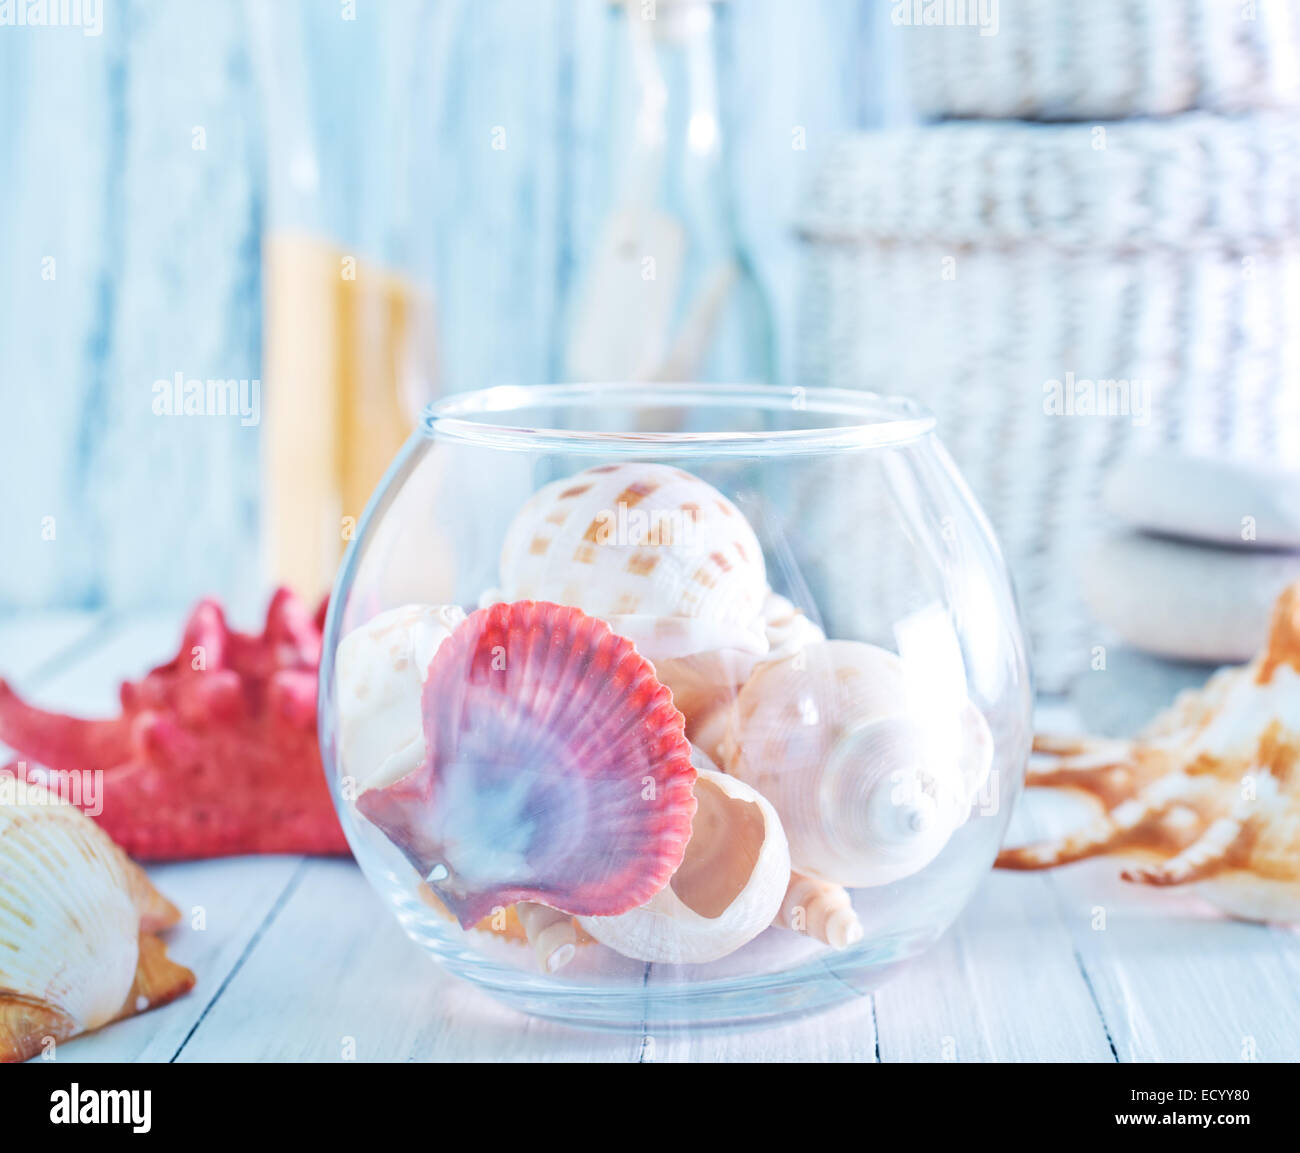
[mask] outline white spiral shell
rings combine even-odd
[[[416,768],[424,749],[420,699],[423,680],[437,650],[466,615],[458,606],[410,604],[381,613],[347,635],[339,644],[336,661],[336,691],[339,722],[339,753],[344,775],[352,778],[360,789],[386,786]]]
[[[726,768],[772,801],[786,830],[794,868],[849,887],[887,884],[925,868],[942,850],[953,832],[967,817],[973,793],[987,773],[992,749],[983,717],[971,706],[957,718],[926,717],[906,698],[902,662],[894,653],[856,641],[827,641],[808,644],[789,658],[761,663],[739,693],[722,746]],[[951,732],[952,725],[972,727],[966,739],[954,743],[935,738]]]
[[[779,818],[771,803],[740,780],[701,766],[694,788],[698,806],[683,861],[666,887],[640,907],[615,917],[579,917],[579,923],[593,938],[625,956],[647,961],[669,963],[705,963],[718,959],[743,946],[772,924],[782,905],[790,879],[789,851]],[[692,759],[699,765],[710,763],[697,754]]]
[[[526,502],[508,529],[501,557],[499,598],[509,601],[531,599],[573,606],[608,622],[614,631],[633,640],[650,660],[728,649],[760,654],[767,650],[761,615],[767,588],[762,548],[746,518],[721,492],[691,474],[668,465],[638,462],[595,467],[542,487]]]

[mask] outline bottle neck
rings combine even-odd
[[[667,0],[644,8],[639,0],[632,0],[624,12],[632,86],[633,134],[621,199],[625,204],[664,208],[701,228],[729,233],[728,190],[719,105],[716,3],[711,0]]]

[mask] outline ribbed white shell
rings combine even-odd
[[[507,600],[534,599],[574,606],[606,621],[618,632],[633,639],[649,659],[727,648],[760,653],[767,649],[760,616],[767,588],[761,545],[743,514],[718,490],[685,471],[661,464],[629,463],[597,467],[544,486],[521,509],[507,532],[501,556],[501,596]]]
[[[420,699],[423,680],[436,651],[466,615],[458,606],[410,604],[380,614],[342,639],[337,652],[336,681],[339,722],[340,758],[344,775],[352,777],[359,789],[388,785],[416,767],[424,750]]]
[[[762,844],[746,884],[719,915],[711,917],[698,913],[681,900],[671,882],[643,906],[615,917],[579,917],[580,924],[592,937],[625,956],[646,961],[668,963],[705,963],[716,960],[745,945],[771,924],[778,913],[790,879],[790,860],[787,842],[779,819],[770,802],[741,781],[708,768],[700,768],[697,780],[697,796],[701,781],[715,787],[729,799],[758,806],[765,829]]]
[[[139,913],[130,892],[124,857],[107,836],[85,815],[36,786],[25,786],[25,803],[0,803],[0,988],[39,1000],[68,1015],[80,1032],[95,1029],[117,1016],[133,984],[138,958]],[[41,797],[49,803],[30,803]]]

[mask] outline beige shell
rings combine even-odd
[[[1034,746],[1039,758],[1026,777],[1029,785],[1075,789],[1097,802],[1101,813],[1092,825],[1045,843],[1005,849],[998,858],[1000,868],[1041,869],[1104,855],[1126,856],[1150,863],[1132,865],[1121,874],[1128,880],[1156,886],[1196,885],[1201,894],[1228,913],[1246,920],[1300,922],[1300,582],[1286,589],[1276,604],[1267,648],[1247,666],[1217,672],[1200,691],[1184,694],[1132,740],[1037,737]]]
[[[793,872],[775,924],[807,935],[836,949],[844,949],[862,939],[864,931],[849,894],[842,886],[814,877],[809,877]]]
[[[725,763],[724,752],[726,737],[735,705],[735,697],[728,696],[716,700],[710,705],[686,715],[686,735],[693,745],[699,748],[713,761],[720,765]]]
[[[760,664],[739,694],[722,747],[726,769],[772,800],[786,830],[794,869],[846,886],[884,885],[922,869],[934,859],[969,813],[972,784],[985,774],[992,747],[981,715],[971,707],[956,718],[928,717],[906,698],[902,661],[894,654],[871,645],[846,640],[809,643],[792,657]],[[962,733],[944,743],[958,725],[976,724],[971,714],[980,717],[974,735]]]
[[[769,589],[763,605],[763,623],[769,650],[764,659],[775,660],[792,655],[808,645],[827,640],[824,631],[789,599]]]
[[[439,646],[466,617],[458,606],[409,604],[382,613],[345,636],[339,644],[336,661],[336,693],[339,722],[339,752],[343,774],[357,782],[357,791],[390,784],[415,768],[424,751],[420,699],[423,678]]]
[[[701,768],[694,787],[698,806],[683,861],[665,888],[639,908],[615,917],[579,917],[579,924],[598,941],[628,957],[655,963],[704,963],[718,959],[743,946],[772,924],[780,909],[790,878],[789,851],[779,818],[767,800],[740,781],[709,768]]]
[[[733,649],[697,652],[690,656],[662,658],[655,662],[657,675],[673,692],[674,702],[685,716],[687,737],[720,763],[720,748],[728,717],[742,686],[760,662],[792,655],[808,644],[826,640],[823,631],[789,600],[769,590],[765,597],[762,617],[756,630],[765,634],[767,651],[761,654]]]
[[[533,902],[518,902],[515,907],[517,917],[543,971],[553,973],[570,963],[576,955],[578,936],[573,918],[547,906]]]
[[[152,930],[173,922],[180,914],[155,891],[144,875],[92,820],[45,789],[4,774],[0,804],[0,1060],[20,1060],[42,1050],[49,1037],[62,1041],[179,996],[193,985],[193,974],[168,960]]]
[[[614,631],[633,640],[651,661],[728,648],[760,654],[767,648],[760,617],[767,589],[763,553],[750,525],[736,506],[715,488],[681,469],[650,462],[599,466],[544,486],[527,501],[508,529],[501,556],[499,598],[511,601],[529,599],[570,605],[608,622]]]

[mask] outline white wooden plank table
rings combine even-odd
[[[1048,874],[991,873],[948,935],[879,990],[825,1014],[775,1028],[646,1036],[581,1031],[523,1016],[445,974],[405,936],[351,861],[268,856],[159,866],[149,871],[185,915],[170,937],[171,954],[197,972],[195,992],[172,1005],[59,1047],[61,1059],[99,1061],[348,1060],[674,1061],[679,1060],[1011,1061],[1300,1060],[1300,933],[1227,921],[1192,894],[1157,892],[1119,882],[1116,862],[1090,863]],[[64,613],[0,619],[0,672],[38,704],[88,715],[111,714],[119,682],[172,655],[181,629],[178,615],[121,618]],[[1031,797],[1015,814],[1012,837],[1039,836],[1076,816],[1059,798]],[[1060,701],[1039,707],[1042,727],[1078,728],[1075,709]]]

